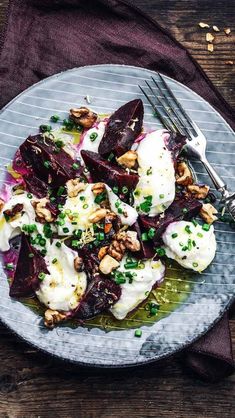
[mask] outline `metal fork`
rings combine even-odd
[[[152,77],[151,82],[145,81],[147,88],[139,86],[142,92],[145,96],[163,125],[167,130],[184,135],[187,139],[185,147],[186,150],[189,155],[195,157],[201,161],[214,184],[216,188],[221,194],[221,201],[225,206],[231,215],[235,220],[235,193],[232,193],[227,190],[227,185],[214,169],[208,161],[206,157],[206,138],[197,125],[186,112],[175,96],[171,89],[161,74],[157,73],[158,79]],[[150,94],[147,93],[147,89],[152,93]],[[163,88],[160,83],[165,87]]]

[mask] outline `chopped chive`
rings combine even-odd
[[[63,205],[59,203],[58,205],[58,209],[62,209],[63,207]]]
[[[188,250],[191,251],[192,249],[192,240],[190,239],[188,239]]]
[[[64,186],[60,186],[57,192],[57,195],[60,196],[65,192],[65,187]],[[58,206],[59,208],[59,205]],[[63,205],[62,206],[63,208]]]
[[[152,173],[152,167],[150,167],[146,172],[147,175],[151,175]]]
[[[165,256],[166,252],[164,248],[158,248],[157,247],[156,252],[159,257],[164,256]]]
[[[62,244],[58,241],[59,242],[55,242],[57,243],[55,244],[57,248],[60,248]]]
[[[183,246],[182,249],[182,251],[187,251],[188,249],[188,247],[187,246]]]
[[[46,168],[49,169],[50,165],[50,161],[46,160],[47,161],[43,161],[45,162],[43,163]]]
[[[64,119],[63,122],[63,129],[70,131],[74,129],[75,127],[75,126],[74,122],[68,119]]]
[[[73,232],[74,236],[80,239],[82,234],[82,230],[80,229],[78,229]]]
[[[197,232],[197,236],[201,238],[203,237],[203,234],[199,232],[198,234]]]
[[[83,209],[86,209],[90,206],[88,204],[84,204],[83,207]]]
[[[99,232],[101,233],[98,233],[97,237],[99,241],[101,241],[105,239],[105,234],[103,232]]]
[[[125,186],[122,187],[122,192],[123,194],[127,194],[128,192],[128,188]]]
[[[144,269],[145,267],[145,266],[144,262],[140,261],[139,260],[137,268],[140,269]]]
[[[98,135],[98,133],[93,132],[90,136],[90,140],[93,142],[97,139]]]
[[[158,306],[155,304],[151,304],[150,309],[150,314],[151,316],[155,316],[157,314],[158,310]]]
[[[27,197],[30,199],[32,199],[33,195],[31,193],[27,193]]]
[[[52,264],[58,263],[56,262],[58,261],[57,258],[55,258],[52,260]]]
[[[34,257],[34,253],[29,253],[28,257],[29,255],[29,258],[33,258]]]
[[[41,246],[45,246],[46,244],[46,239],[42,238],[39,240],[39,245]]]
[[[195,219],[192,219],[192,222],[195,227],[199,224],[198,223]]]
[[[72,225],[77,225],[77,222],[73,222],[75,221],[71,222]]]
[[[185,231],[189,234],[193,233],[192,232],[190,229],[190,226],[188,225],[185,226]]]
[[[165,195],[164,194],[160,194],[159,197],[160,199],[164,199]]]
[[[71,245],[72,243],[72,247],[77,247],[79,245],[79,241],[77,240],[72,240]]]
[[[57,140],[56,142],[55,140],[55,145],[59,148],[61,148],[65,145],[63,141],[61,140]]]
[[[121,202],[120,201],[116,201],[115,203],[115,207],[118,208],[120,206]]]
[[[44,280],[44,279],[46,275],[44,272],[40,272],[38,276],[39,280]]]
[[[57,115],[52,115],[50,118],[51,121],[55,123],[59,121],[60,119],[61,118]]]
[[[115,280],[116,284],[120,284],[118,285],[126,283],[126,279],[123,277],[116,277]]]
[[[62,212],[58,215],[60,217],[58,218],[64,219],[66,216],[66,214]]]
[[[106,191],[105,191],[101,193],[96,196],[94,200],[95,203],[99,204],[105,200],[107,196]]]
[[[56,201],[56,199],[53,195],[51,198],[50,196],[50,200],[52,203]]]
[[[72,209],[67,209],[63,212],[67,215],[70,215],[72,211],[70,210]]]
[[[150,228],[148,232],[148,237],[151,239],[153,239],[155,235],[156,230],[154,229],[156,228]]]
[[[198,267],[198,263],[197,262],[193,262],[193,267],[196,267],[194,268]]]
[[[206,231],[209,231],[210,229],[210,224],[203,223],[205,224],[202,225],[202,229]]]
[[[79,168],[79,164],[75,163],[73,163],[72,166],[73,169],[76,170]]]
[[[114,159],[114,154],[112,153],[110,153],[107,159],[108,161],[112,161],[113,157]]]
[[[40,125],[39,128],[40,132],[45,133],[46,132],[50,132],[52,129],[53,128],[49,125]]]
[[[119,194],[118,193],[119,190],[117,186],[114,186],[113,189],[112,189],[115,194]]]
[[[47,250],[46,249],[42,249],[40,252],[42,256],[45,256],[47,252]]]
[[[124,264],[124,268],[129,269],[133,269],[138,267],[138,262],[132,261],[134,262]]]
[[[63,226],[65,224],[65,220],[63,219],[60,220],[56,223],[60,226]]]
[[[64,233],[68,233],[69,232],[69,228],[65,227],[64,226],[63,231]]]
[[[14,266],[13,263],[7,263],[5,266],[6,269],[9,270],[14,270]]]
[[[135,329],[135,335],[134,333],[135,337],[136,337],[140,338],[142,335],[142,330],[141,329],[137,329],[136,331]]]
[[[171,236],[173,239],[179,236],[178,235],[177,233],[173,233]]]
[[[142,232],[141,239],[143,241],[148,241],[149,237],[148,238],[148,234],[149,233],[145,232],[143,234]]]
[[[182,211],[184,214],[188,212],[188,209],[187,208],[183,208]]]
[[[119,207],[118,209],[118,213],[121,214],[123,214],[123,209]]]

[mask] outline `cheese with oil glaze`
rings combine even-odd
[[[216,241],[214,231],[214,227],[211,225],[208,231],[204,230],[200,224],[194,224],[193,222],[179,221],[170,224],[166,229],[162,236],[163,241],[165,245],[164,249],[165,249],[167,257],[175,260],[182,266],[189,269],[192,269],[198,272],[205,270],[213,260],[216,252]]]
[[[152,289],[155,284],[162,281],[165,271],[165,267],[160,260],[156,261],[150,260],[142,261],[144,268],[140,269],[137,268],[133,269],[127,269],[123,266],[126,264],[127,260],[126,255],[121,262],[120,267],[117,269],[122,273],[134,274],[130,282],[127,276],[126,282],[120,285],[122,290],[121,296],[119,300],[110,308],[110,312],[114,315],[116,319],[121,320],[127,316],[129,312],[133,311],[142,302],[148,297],[149,293]]]
[[[104,122],[99,122],[98,124],[86,131],[79,145],[79,150],[78,154],[80,155],[81,150],[85,150],[92,151],[97,153],[99,145],[104,134],[106,123]],[[93,139],[95,135],[96,137],[97,138]]]
[[[134,192],[134,205],[138,212],[150,216],[154,216],[165,211],[172,203],[175,197],[175,175],[174,164],[172,158],[171,153],[167,148],[164,139],[166,133],[162,130],[157,130],[146,135],[143,140],[142,139],[137,148],[139,170],[138,168],[139,181]],[[146,201],[145,198],[150,196],[152,197],[150,210],[148,212],[144,211],[142,205]]]

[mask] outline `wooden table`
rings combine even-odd
[[[103,371],[81,368],[71,365],[63,364],[52,358],[42,354],[18,339],[2,326],[0,326],[0,417],[19,418],[44,417],[85,418],[135,417],[198,418],[232,417],[231,409],[234,404],[234,391],[235,375],[217,384],[211,385],[201,382],[191,375],[184,373],[178,359],[169,359],[158,365],[120,371]],[[200,30],[197,25],[201,20],[222,27],[231,27],[235,33],[235,0],[136,0],[135,4],[153,16],[177,38],[193,55],[204,69],[209,77],[229,102],[235,107],[235,65],[224,64],[229,60],[235,60],[234,35],[227,37],[220,33],[215,44],[215,51],[211,55],[207,50],[204,31]],[[0,0],[0,29],[4,22],[7,0]],[[230,321],[232,333],[233,345],[235,349],[235,319]]]

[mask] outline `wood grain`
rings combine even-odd
[[[162,363],[139,368],[117,371],[103,371],[83,368],[60,362],[39,352],[14,336],[4,327],[0,325],[0,418],[8,418],[55,418],[112,418],[126,417],[131,418],[165,417],[170,418],[231,418],[234,401],[235,375],[221,382],[213,385],[201,382],[183,370],[182,366],[176,358],[167,360]],[[147,12],[166,28],[185,46],[206,72],[208,76],[230,103],[235,107],[235,66],[229,66],[224,63],[228,60],[235,60],[234,42],[235,38],[235,0],[136,0],[135,4]],[[205,39],[205,30],[199,29],[197,25],[201,20],[222,27],[231,27],[233,31],[231,37],[226,37],[221,31],[216,38],[214,54],[208,54]],[[3,26],[7,0],[1,0],[0,5],[0,31]],[[230,321],[234,352],[235,350],[235,319]]]

